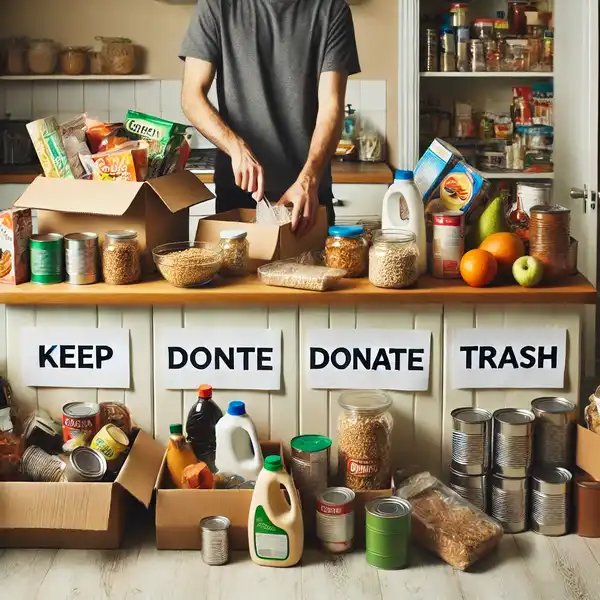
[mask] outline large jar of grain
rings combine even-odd
[[[102,265],[103,279],[107,284],[116,285],[120,285],[131,284],[139,282],[141,278],[141,252],[137,232],[132,230],[115,230],[107,232],[103,243],[102,252]]]
[[[345,270],[348,277],[361,277],[366,275],[368,267],[368,243],[364,236],[365,231],[363,226],[333,226],[329,228],[325,251],[325,262],[328,267]]]
[[[419,277],[419,269],[418,265],[419,251],[414,233],[407,230],[380,230],[374,233],[372,246],[369,252],[369,280],[375,286],[382,288],[404,288],[413,285]]]

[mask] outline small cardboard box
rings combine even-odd
[[[114,549],[120,546],[129,494],[148,508],[151,501],[157,474],[160,469],[164,448],[146,433],[140,431],[123,466],[114,483],[60,483],[0,482],[0,547]]]
[[[583,426],[579,425],[577,432],[577,441],[576,462],[577,466],[591,476],[596,480],[600,480],[600,434],[594,432]]]
[[[291,224],[282,225],[256,224],[256,211],[252,209],[239,209],[213,215],[199,221],[196,234],[196,241],[205,241],[218,243],[220,238],[220,232],[227,229],[244,229],[248,235],[250,259],[250,267],[253,272],[261,265],[277,260],[293,258],[307,251],[324,249],[328,228],[327,215],[325,207],[319,207],[316,224],[308,234],[301,238],[296,236],[291,229]]]
[[[449,173],[452,168],[460,162],[463,158],[460,152],[450,144],[438,138],[435,138],[418,162],[414,171],[414,181],[422,197],[424,202],[428,201],[434,192],[439,186],[443,178]]]
[[[14,206],[38,209],[38,233],[57,233],[64,234],[90,231],[98,234],[101,241],[107,231],[122,229],[137,230],[139,242],[143,251],[143,271],[150,274],[155,268],[151,254],[152,248],[164,243],[189,240],[189,207],[215,197],[193,173],[183,171],[143,182],[123,182],[91,181],[70,179],[36,178]]]

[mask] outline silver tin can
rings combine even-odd
[[[554,397],[541,397],[532,401],[532,411],[536,418],[534,436],[534,462],[537,467],[544,468],[561,467],[569,469],[573,464],[577,418],[577,412],[575,404],[564,398]]]
[[[488,475],[467,475],[451,469],[449,485],[453,491],[482,511],[487,513],[488,503]]]
[[[65,481],[65,463],[57,456],[49,454],[42,449],[36,446],[28,446],[22,455],[20,467],[22,474],[28,478],[36,482],[60,482]]]
[[[330,450],[333,441],[326,436],[318,435],[301,435],[293,438],[290,443],[291,449],[291,472],[296,486],[301,492],[310,490],[315,493],[325,490],[328,485],[329,464]]]
[[[529,483],[528,478],[512,479],[507,478],[494,474],[492,476],[491,493],[491,516],[500,522],[506,533],[519,533],[527,530],[528,522],[528,497]]]
[[[495,411],[493,415],[494,442],[493,455],[493,472],[504,477],[513,478],[522,478],[528,476],[532,463],[533,437],[533,430],[535,418],[533,412],[523,409],[506,408]]]
[[[348,488],[340,487],[331,487],[317,495],[316,526],[317,536],[324,549],[332,553],[344,553],[352,548],[354,537],[354,525],[355,521],[354,510],[355,492]]]
[[[223,516],[209,516],[201,520],[200,524],[202,544],[202,556],[204,563],[213,566],[225,565],[229,559],[229,530],[231,523],[229,519]]]
[[[479,408],[466,407],[453,410],[451,414],[453,421],[452,444],[452,461],[451,468],[457,472],[469,475],[481,475],[489,471],[490,461],[490,448],[492,415],[489,411]]]
[[[84,233],[73,233],[69,234],[64,237],[65,254],[65,281],[70,284],[81,285],[96,283],[98,280],[98,263],[99,259],[98,248],[98,234],[86,232]]]
[[[572,476],[568,470],[563,468],[551,468],[534,472],[531,479],[531,529],[536,533],[548,536],[559,536],[566,535],[569,530],[570,508]]]
[[[81,446],[74,449],[69,458],[65,471],[66,479],[70,482],[93,482],[102,480],[107,470],[107,462],[103,454],[96,450],[85,446]]]

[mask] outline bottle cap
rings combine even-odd
[[[408,170],[397,170],[396,172],[395,170],[394,180],[411,181],[415,178],[412,171]]]
[[[176,435],[179,434],[179,435],[183,434],[183,425],[181,424],[172,424],[169,426],[170,434]]]
[[[201,384],[198,389],[198,397],[201,398],[211,398],[213,394],[213,387],[207,384]]]
[[[280,471],[283,467],[281,457],[276,455],[272,455],[266,457],[264,461],[264,469],[274,472]]]
[[[357,225],[355,226],[333,226],[329,227],[328,231],[328,235],[332,236],[348,238],[352,238],[359,237],[364,234],[364,227]]]
[[[228,406],[227,413],[234,416],[242,416],[246,414],[245,403],[241,401],[231,401]]]

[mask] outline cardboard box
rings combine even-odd
[[[450,144],[438,138],[435,138],[418,162],[414,170],[414,181],[422,197],[424,202],[428,201],[434,192],[439,186],[442,180],[463,158],[460,152]]]
[[[577,466],[591,476],[596,480],[600,480],[600,434],[594,432],[579,424],[577,431],[577,441],[576,462]]]
[[[38,177],[26,190],[14,206],[38,209],[38,233],[49,233],[96,232],[102,239],[107,230],[130,229],[138,231],[138,239],[144,253],[143,269],[145,273],[153,272],[155,268],[151,254],[152,248],[164,243],[189,240],[189,207],[215,197],[193,173],[184,171],[144,182],[112,182]]]
[[[114,483],[60,483],[0,482],[0,547],[113,549],[120,546],[128,500],[133,496],[147,508],[151,501],[157,474],[161,464],[164,448],[146,433],[140,431],[123,466]]]
[[[239,209],[213,215],[199,221],[196,234],[196,241],[205,241],[218,243],[220,239],[220,231],[228,229],[242,229],[247,231],[250,248],[250,267],[253,272],[261,265],[277,260],[281,260],[298,256],[304,252],[312,250],[320,250],[324,249],[328,228],[327,215],[325,207],[319,207],[317,219],[315,226],[306,236],[299,238],[291,231],[291,223],[281,226],[256,223],[256,211],[251,209]]]

